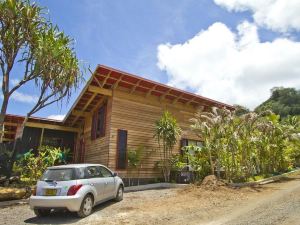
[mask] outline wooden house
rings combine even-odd
[[[232,106],[201,96],[181,90],[134,75],[105,66],[99,65],[87,83],[79,96],[67,114],[62,122],[52,121],[44,119],[31,118],[25,127],[34,127],[39,129],[39,144],[44,143],[43,139],[51,133],[60,131],[63,140],[67,135],[69,141],[73,140],[72,150],[73,150],[73,162],[101,163],[118,172],[121,177],[137,177],[137,173],[128,172],[127,167],[127,151],[131,149],[136,149],[143,146],[144,151],[149,153],[143,162],[138,176],[145,181],[153,179],[161,176],[161,171],[157,169],[156,165],[160,159],[160,155],[158,151],[158,144],[154,137],[154,132],[155,122],[161,117],[163,110],[168,110],[177,120],[183,132],[174,149],[174,153],[179,152],[181,146],[201,141],[193,133],[190,129],[190,124],[189,120],[200,106],[207,109],[214,106],[219,107],[226,107],[233,110]],[[5,137],[7,139],[12,139],[16,136],[11,129],[10,132],[11,136]],[[7,125],[12,125],[21,124],[13,121],[7,121]],[[68,142],[62,140],[63,144]]]

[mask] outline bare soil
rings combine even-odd
[[[211,190],[211,185],[189,186],[179,189],[171,189],[151,190],[136,192],[126,193],[122,202],[116,203],[112,201],[96,207],[92,215],[83,219],[78,219],[74,213],[60,212],[54,213],[48,217],[42,219],[35,217],[28,205],[14,206],[0,209],[0,224],[169,224],[208,224],[212,225],[221,224],[299,224],[300,206],[300,175],[294,175],[287,179],[277,183],[269,184],[259,187],[233,189],[222,185],[218,185]]]

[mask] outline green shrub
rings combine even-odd
[[[59,164],[64,164],[67,162],[69,155],[69,150],[67,149],[62,150],[59,148],[48,146],[43,146],[35,153],[31,150],[23,155],[23,156],[14,163],[13,171],[20,174],[21,181],[27,184],[35,184],[37,180],[41,177],[46,168],[52,166]]]

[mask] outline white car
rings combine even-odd
[[[30,206],[34,211],[37,216],[46,216],[50,213],[52,209],[66,209],[72,212],[77,212],[79,217],[85,217],[91,214],[93,206],[106,201],[113,199],[120,202],[123,198],[124,184],[121,178],[106,167],[100,164],[71,164],[67,165],[49,167],[42,176],[41,180],[37,182],[35,193],[30,198],[29,202]]]

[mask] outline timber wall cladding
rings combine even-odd
[[[107,99],[106,115],[106,119],[105,136],[103,137],[96,138],[95,140],[91,140],[91,134],[92,116],[86,117],[85,122],[84,132],[85,146],[85,157],[84,162],[87,163],[99,163],[108,166],[109,158],[109,141],[110,135],[111,113],[112,99],[111,97]]]
[[[140,172],[140,177],[145,178],[161,177],[161,171],[156,169],[155,165],[160,159],[160,154],[158,150],[158,145],[156,139],[153,138],[155,126],[155,122],[159,119],[165,109],[166,109],[175,116],[180,126],[183,129],[182,138],[198,139],[189,129],[190,124],[189,120],[193,115],[195,113],[196,109],[186,106],[186,111],[183,110],[182,104],[178,103],[174,104],[164,104],[155,99],[147,98],[136,95],[130,95],[118,91],[114,91],[112,103],[111,122],[109,153],[109,167],[116,170],[117,144],[117,133],[118,129],[128,130],[127,150],[134,149],[142,145],[149,154],[149,155],[142,165]],[[136,177],[138,173],[132,174],[132,170],[128,175],[128,171],[124,170],[119,170],[118,173],[123,177]],[[177,144],[174,148],[173,153],[178,153],[180,149],[180,137]]]

